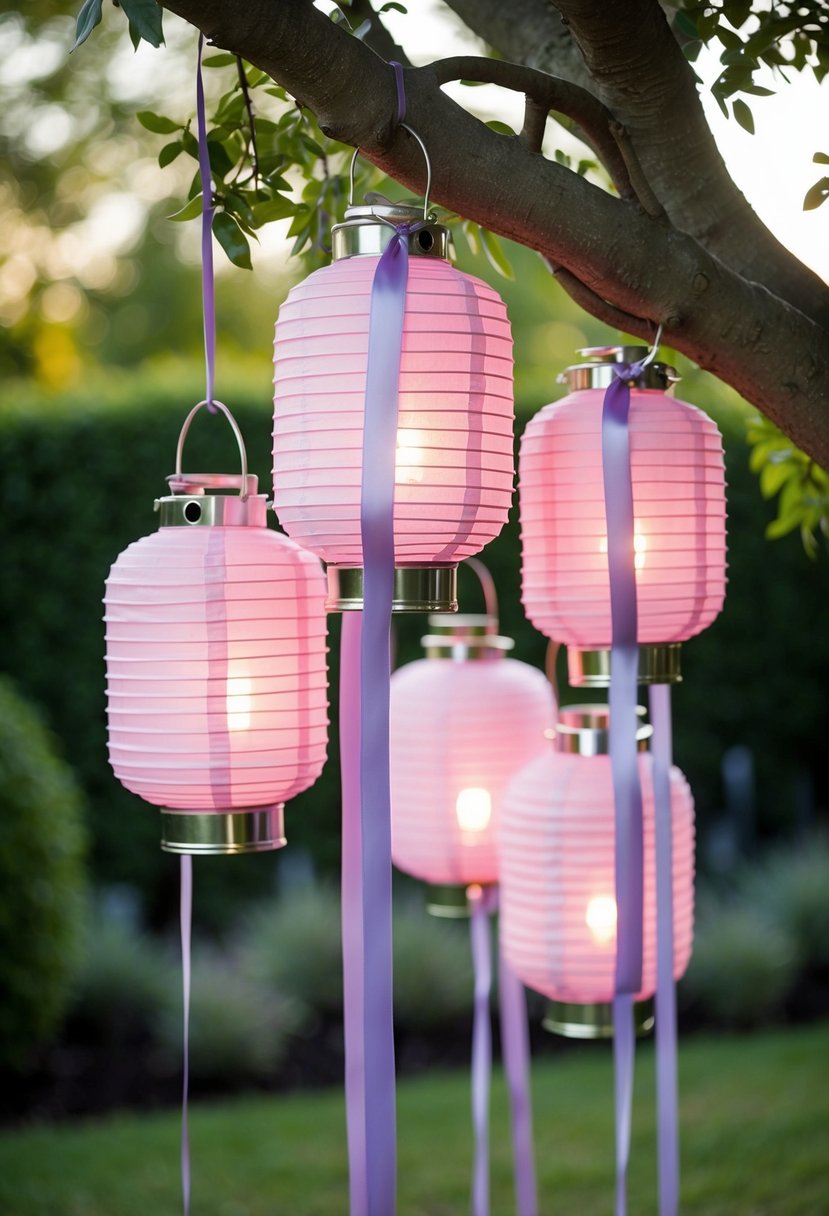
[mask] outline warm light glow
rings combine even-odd
[[[596,944],[605,946],[615,938],[617,914],[616,903],[612,897],[604,895],[592,898],[588,904],[585,915],[585,921]]]
[[[638,571],[643,569],[646,561],[647,545],[647,540],[645,534],[639,531],[634,531],[634,568]],[[608,548],[607,537],[603,536],[600,541],[599,551],[602,555],[607,554]]]
[[[456,816],[462,832],[473,834],[483,832],[490,822],[492,806],[490,793],[487,789],[479,787],[466,787],[459,792],[456,802]]]
[[[397,433],[396,478],[396,483],[419,483],[423,481],[425,455],[423,446],[425,438],[423,431],[411,428],[400,428]]]
[[[252,695],[252,682],[248,676],[236,676],[227,678],[226,706],[228,731],[235,732],[249,730],[251,723]]]

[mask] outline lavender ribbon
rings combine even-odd
[[[630,381],[641,373],[641,363],[614,368],[616,377],[605,393],[602,417],[602,449],[612,630],[609,745],[615,804],[615,874],[617,917],[617,944],[614,1011],[614,1050],[616,1122],[616,1216],[625,1216],[627,1199],[627,1171],[629,1158],[635,1048],[633,1021],[633,996],[641,990],[643,941],[643,811],[636,739],[637,724],[638,628],[634,555],[634,523],[629,431]]]
[[[490,915],[494,907],[494,890],[471,886],[467,893],[471,911],[470,938],[474,978],[474,1010],[473,1019],[471,1104],[475,1147],[472,1183],[472,1216],[489,1216],[490,1207],[489,1160],[489,1117],[492,1057],[490,1010],[490,998],[492,982]]]
[[[671,693],[669,685],[654,685],[650,691],[655,811],[656,899],[657,928],[656,1054],[659,1216],[676,1216],[679,1204],[679,1150],[676,994],[673,970],[673,851],[670,776],[672,745],[671,716]]]
[[[538,1216],[538,1200],[533,1148],[532,1112],[530,1098],[529,1040],[525,991],[523,986],[504,955],[499,953],[499,988],[502,1053],[511,1109],[514,1171],[517,1216]]]
[[[339,728],[342,795],[342,881],[341,885],[344,982],[344,1022],[347,1110],[350,1210],[352,1214],[364,1213],[367,1208],[365,1114],[365,1079],[363,1021],[363,894],[361,848],[360,749],[360,653],[362,613],[347,612],[342,615],[340,658],[340,723]]]
[[[180,1158],[183,1216],[189,1216],[190,1206],[191,1178],[188,1109],[189,1105],[189,1039],[191,971],[192,901],[193,881],[192,858],[188,853],[180,857],[180,929],[182,964],[183,1071]]]
[[[202,66],[204,35],[200,33],[198,44],[198,62],[196,83],[197,105],[198,157],[202,191],[201,250],[203,318],[206,377],[205,399],[210,413],[218,412],[213,404],[215,367],[216,331],[214,275],[212,238],[213,202],[211,170],[206,135],[206,121]]]
[[[393,518],[399,381],[408,271],[408,226],[399,226],[378,262],[372,285],[364,417],[361,531],[364,576],[362,621],[357,627],[344,620],[343,642],[350,683],[340,708],[346,737],[343,752],[344,843],[343,858],[343,940],[346,1040],[346,1089],[352,1216],[394,1216],[396,1205],[396,1128],[392,980],[392,937],[389,736],[390,627],[394,580],[394,531]],[[358,712],[358,737],[352,724]],[[355,678],[359,648],[359,679]]]

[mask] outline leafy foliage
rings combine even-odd
[[[85,892],[83,806],[81,794],[71,770],[56,752],[55,741],[32,706],[23,700],[7,678],[0,679],[0,804],[4,818],[0,843],[0,987],[4,996],[0,1008],[0,1067],[22,1073],[32,1064],[33,1054],[58,1023],[69,997],[71,972],[79,950]]]
[[[771,422],[758,416],[750,424],[748,438],[752,446],[750,467],[759,477],[761,492],[767,500],[778,496],[778,517],[767,526],[766,535],[770,538],[779,538],[798,528],[807,553],[813,558],[817,555],[819,533],[829,540],[829,473],[819,467]]]

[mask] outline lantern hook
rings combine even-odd
[[[243,437],[238,425],[229,408],[220,401],[214,398],[211,402],[203,400],[196,404],[190,411],[184,421],[178,440],[176,452],[176,470],[174,475],[175,483],[181,483],[185,476],[182,471],[182,464],[184,443],[193,420],[198,411],[209,404],[218,409],[226,417],[235,437],[240,458],[241,472],[239,483],[239,496],[244,501],[249,496],[248,464],[246,449]]]
[[[429,200],[431,191],[432,171],[430,158],[423,140],[413,128],[404,121],[398,125],[410,133],[417,142],[423,154],[426,166],[426,185],[423,208],[423,221],[428,223],[429,215]],[[360,148],[355,148],[350,165],[350,184],[348,206],[354,207],[355,173],[356,162],[360,152]]]
[[[478,579],[484,596],[486,614],[488,618],[488,623],[486,629],[487,634],[497,634],[499,622],[497,593],[494,579],[486,565],[477,558],[471,557],[464,560],[463,564],[469,567],[474,572]]]
[[[663,332],[663,323],[659,322],[656,330],[656,334],[652,345],[648,353],[639,365],[643,368],[653,362],[657,355]]]

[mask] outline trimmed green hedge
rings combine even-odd
[[[35,710],[16,692],[8,678],[0,679],[0,943],[0,1069],[24,1073],[34,1062],[36,1052],[57,1026],[69,998],[73,970],[79,954],[85,895],[83,805],[71,768],[56,754],[55,743]]]
[[[165,920],[173,910],[177,885],[176,861],[159,852],[157,812],[122,789],[109,772],[105,749],[102,593],[109,565],[129,542],[155,529],[152,500],[165,490],[164,476],[172,470],[177,437],[185,411],[197,399],[198,387],[167,383],[144,375],[48,402],[35,394],[0,408],[0,533],[5,557],[0,602],[5,628],[5,666],[44,710],[77,769],[90,801],[94,872],[99,880],[137,883],[148,900],[151,921]],[[795,816],[795,783],[799,772],[811,772],[821,804],[826,805],[825,691],[829,683],[829,631],[825,626],[829,589],[829,562],[808,562],[795,536],[770,544],[762,532],[773,509],[761,501],[741,439],[729,440],[730,582],[726,609],[716,625],[684,648],[685,681],[674,696],[676,756],[693,786],[703,827],[722,803],[719,767],[724,748],[743,742],[756,754],[761,829],[768,834],[787,833]],[[336,733],[333,729],[328,764],[318,785],[292,803],[287,812],[288,842],[307,845],[324,871],[338,866],[339,799]],[[241,894],[263,894],[274,882],[274,858],[210,859],[197,865],[197,913],[219,927]],[[500,588],[502,629],[516,638],[516,656],[541,666],[546,643],[525,621],[520,603],[518,527],[513,509],[511,523],[484,554]],[[265,490],[269,487],[271,408],[266,383],[258,393],[248,389],[229,401],[246,436],[252,466]],[[185,452],[187,468],[235,469],[235,445],[223,420],[203,414],[195,423]],[[395,623],[399,661],[416,657],[426,621],[416,616]],[[336,715],[338,621],[332,618],[331,679],[332,722]],[[473,611],[481,604],[474,575],[461,573],[463,606]]]

